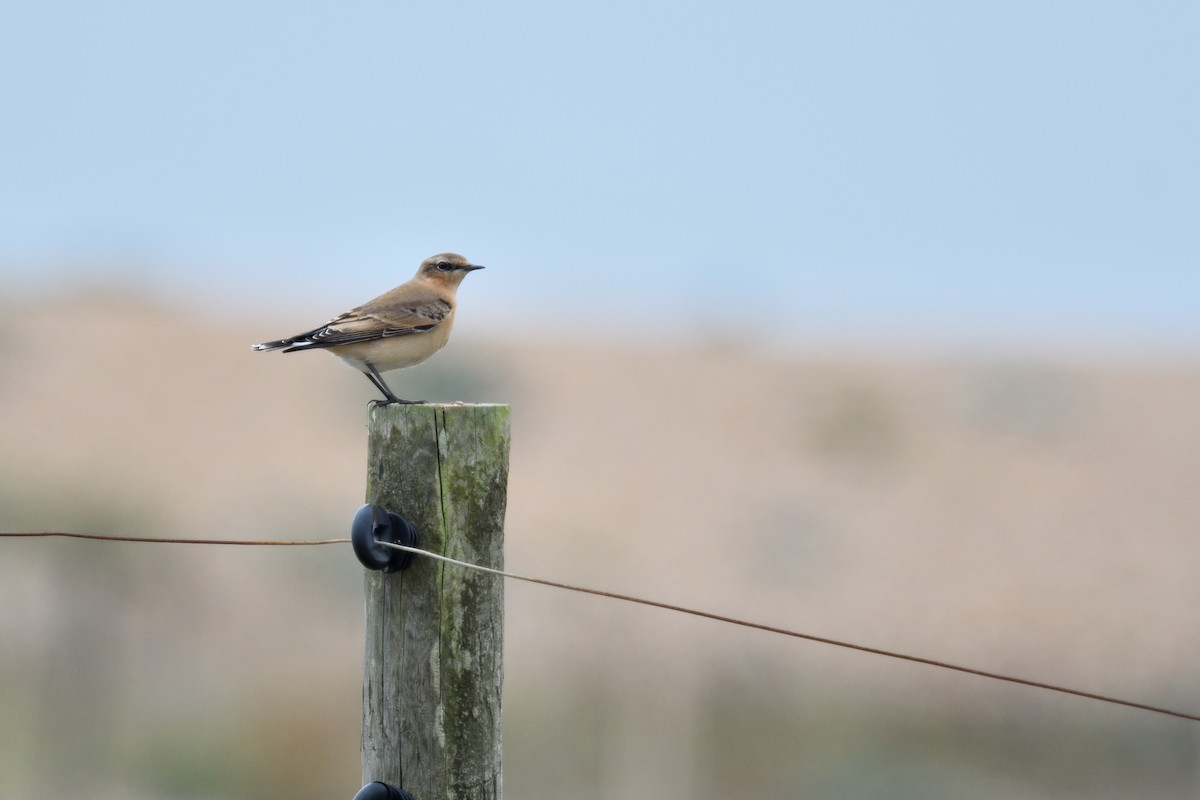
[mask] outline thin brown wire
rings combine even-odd
[[[1170,709],[1027,679],[1002,674],[829,638],[653,600],[591,588],[572,585],[546,579],[520,575],[473,564],[415,548],[381,541],[384,546],[426,556],[457,565],[518,580],[649,606],[800,639],[907,661],[982,677],[1172,716],[1200,722],[1200,716]]]
[[[218,539],[199,539],[156,537],[141,537],[118,535],[89,534],[69,532],[0,532],[0,537],[19,537],[23,538],[40,537],[60,537],[91,540],[144,543],[195,544],[258,546],[298,546],[340,544],[349,543],[350,539],[345,538],[316,540],[240,540]]]
[[[1176,710],[964,666],[937,660],[858,644],[658,601],[540,578],[522,575],[461,561],[432,552],[402,545],[380,542],[385,546],[510,579],[653,607],[785,636],[958,672],[986,678],[1199,722],[1200,716]],[[147,543],[200,544],[262,546],[305,546],[349,543],[350,539],[297,540],[228,540],[125,536],[58,532],[0,532],[0,537],[60,537],[95,540]]]

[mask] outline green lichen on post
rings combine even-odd
[[[408,570],[390,575],[368,571],[366,579],[367,642],[364,663],[363,778],[394,783],[418,797],[499,798],[501,789],[500,702],[503,673],[503,584],[500,578],[418,556]],[[418,528],[421,548],[473,563],[501,569],[503,562],[503,525],[506,502],[509,443],[509,413],[507,405],[385,405],[372,408],[369,422],[367,499],[402,515]]]

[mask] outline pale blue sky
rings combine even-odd
[[[660,329],[715,336],[749,321],[801,337],[1023,341],[1038,338],[1200,348],[1200,5],[1192,2],[644,2],[569,3],[67,2],[7,3],[0,12],[0,284],[23,284],[83,271],[94,281],[142,279],[165,296],[202,292],[235,312],[275,298],[277,319],[289,319],[292,304],[328,316],[408,278],[424,255],[453,249],[489,266],[462,290],[478,319],[530,321],[552,306],[562,330],[602,337],[653,321]]]

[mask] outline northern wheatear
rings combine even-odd
[[[379,373],[416,365],[428,359],[447,343],[452,327],[456,305],[456,289],[468,272],[483,268],[454,253],[444,253],[428,258],[422,263],[413,279],[370,301],[336,317],[321,327],[288,338],[252,345],[253,350],[264,351],[286,348],[284,352],[326,349],[351,366],[363,372],[384,395],[387,403],[414,403],[424,402],[400,400],[390,389]]]

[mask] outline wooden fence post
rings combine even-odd
[[[364,783],[382,781],[409,792],[416,800],[500,799],[502,794],[501,743],[501,694],[503,674],[503,579],[417,555],[406,570],[389,574],[366,571],[366,643],[364,663],[362,755]],[[509,408],[503,405],[374,405],[369,412],[367,500],[403,516],[418,529],[422,549],[493,568],[503,568],[503,534],[509,454]]]

